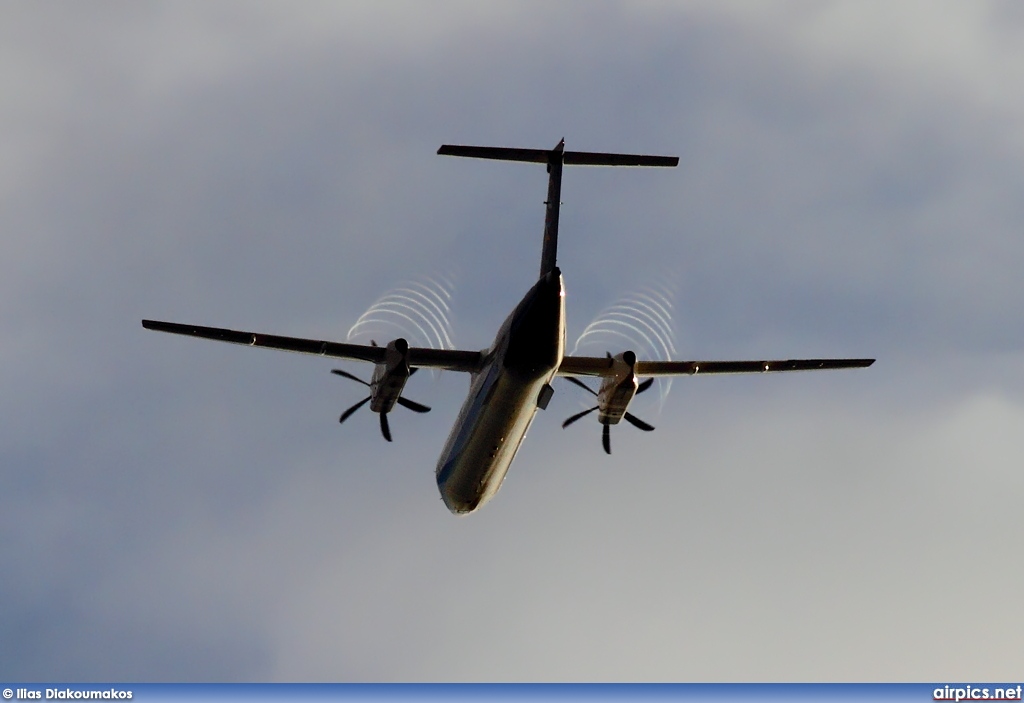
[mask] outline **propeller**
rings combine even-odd
[[[428,413],[432,408],[399,396],[395,401],[401,406],[418,413]],[[343,423],[360,408],[372,399],[372,395],[366,397],[344,411],[339,418],[339,423]],[[392,437],[386,411],[379,413],[381,433],[387,442],[392,442]],[[340,369],[332,369],[332,373],[354,381],[370,388],[370,383],[350,373]],[[409,376],[413,375],[419,368],[411,368]]]
[[[653,426],[636,417],[629,412],[625,412],[623,417],[629,423],[641,430],[649,432],[655,430]],[[602,422],[602,446],[607,454],[611,454],[610,443],[610,424]],[[567,418],[562,425],[563,429],[600,407],[596,405]],[[565,376],[566,380],[580,387],[596,397],[599,394],[577,378],[570,376]],[[649,389],[654,382],[654,378],[649,378],[639,384],[636,393],[638,395]]]

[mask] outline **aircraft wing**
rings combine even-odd
[[[766,372],[853,368],[867,367],[874,363],[875,359],[798,359],[794,360],[707,361],[637,361],[634,367],[634,373],[640,377],[674,376],[680,375],[742,373],[762,373]],[[567,376],[583,375],[588,376],[609,376],[614,375],[611,358],[604,357],[565,356],[558,370],[558,375]]]
[[[274,335],[150,320],[143,320],[142,325],[146,329],[249,346],[261,347],[334,358],[380,363],[384,360],[385,347],[344,343]],[[481,367],[483,355],[478,351],[451,350],[409,347],[408,358],[410,367],[475,372]]]

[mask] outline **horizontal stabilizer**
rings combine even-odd
[[[438,150],[438,155],[446,155],[473,158],[540,163],[547,163],[551,151],[538,149],[512,148],[451,145],[442,145]]]
[[[567,165],[598,166],[632,166],[655,167],[674,167],[678,165],[679,157],[647,155],[588,152],[581,152],[565,151],[563,163]]]
[[[678,165],[679,157],[626,154],[551,150],[495,147],[452,145],[442,145],[437,154],[474,158],[547,164],[554,155],[561,153],[563,165],[600,166],[635,166],[674,167]]]

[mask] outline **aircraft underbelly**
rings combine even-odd
[[[521,443],[537,411],[537,399],[542,387],[549,380],[546,375],[540,378],[525,380],[516,379],[504,371],[494,380],[494,387],[483,404],[479,405],[475,413],[468,413],[454,429],[449,444],[438,465],[438,486],[445,504],[453,513],[469,513],[480,507],[496,494]],[[462,425],[471,420],[473,425]]]
[[[438,463],[437,482],[443,500],[453,513],[469,513],[480,507],[496,493],[536,413],[541,392],[553,378],[564,356],[564,285],[559,271],[556,267],[546,272],[526,294],[499,330],[485,367],[474,377],[469,395],[459,414]]]

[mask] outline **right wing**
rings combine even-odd
[[[353,344],[274,335],[150,320],[143,320],[142,324],[146,329],[249,346],[268,348],[327,357],[377,363],[384,362],[385,347]],[[408,358],[410,367],[472,372],[478,371],[482,364],[483,354],[477,351],[452,350],[409,347]]]
[[[875,359],[799,359],[801,360],[727,361],[647,361],[639,360],[635,363],[634,372],[638,377],[650,377],[703,374],[754,373],[827,369],[858,368],[867,367],[874,363]],[[565,356],[558,370],[558,375],[567,376],[583,375],[590,376],[611,376],[615,373],[612,366],[612,360],[608,357],[587,357]]]

